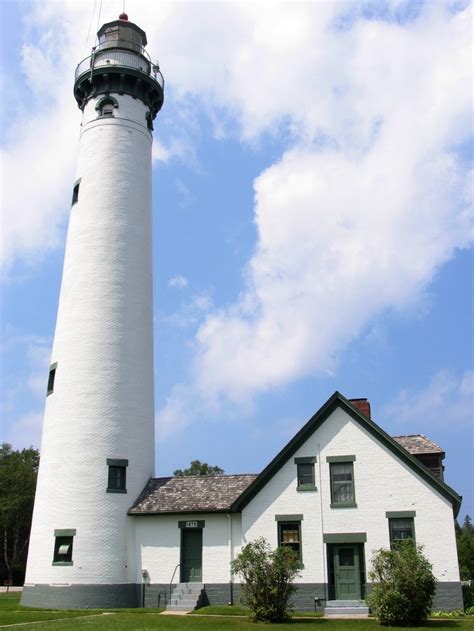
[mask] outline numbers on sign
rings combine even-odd
[[[190,522],[186,522],[186,527],[189,528],[196,528],[198,527],[198,523],[195,521],[188,521]]]

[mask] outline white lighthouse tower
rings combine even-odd
[[[73,91],[82,115],[78,168],[73,190],[63,274],[44,419],[41,459],[22,604],[44,607],[108,607],[136,605],[141,568],[136,566],[132,526],[127,511],[154,472],[154,397],[153,360],[151,174],[152,122],[163,104],[163,80],[158,67],[152,64],[145,50],[146,34],[123,13],[118,20],[103,25],[98,34],[99,42],[90,56],[78,65]]]

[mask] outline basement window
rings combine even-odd
[[[53,363],[52,365],[51,363],[48,379],[47,392],[47,396],[53,393],[54,389],[54,385],[57,366],[57,363]]]
[[[62,566],[72,566],[73,562],[72,558],[73,552],[73,542],[76,531],[75,529],[60,529],[55,531],[55,536],[53,560],[52,564]]]
[[[128,460],[122,459],[107,459],[108,473],[108,483],[106,491],[109,493],[127,493],[126,484],[126,471],[128,464]]]

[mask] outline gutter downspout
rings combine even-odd
[[[327,556],[325,552],[324,535],[324,528],[323,505],[323,488],[322,475],[321,456],[321,452],[320,445],[318,442],[318,451],[319,473],[319,480],[320,502],[321,524],[321,539],[323,555],[323,568],[324,590],[324,595],[327,604],[328,598],[328,587]]]
[[[231,567],[231,563],[233,559],[232,535],[232,517],[230,513],[227,513],[226,515],[228,519],[229,553],[229,566],[230,570],[229,583],[229,605],[233,605],[233,576]]]

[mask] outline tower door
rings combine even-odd
[[[336,600],[359,600],[361,597],[359,563],[359,546],[348,544],[346,545],[334,545],[334,558],[335,592]]]
[[[181,582],[202,582],[202,529],[197,529],[193,530],[181,529]]]

